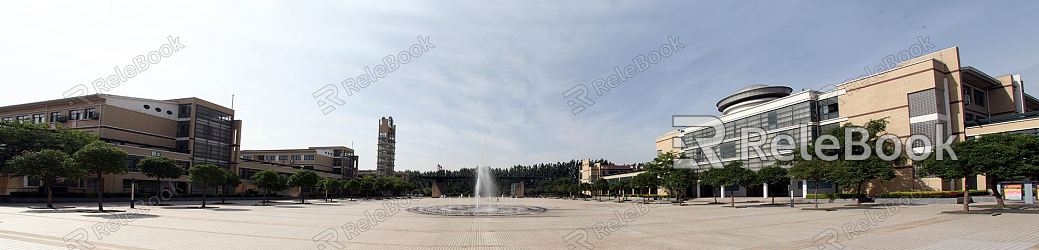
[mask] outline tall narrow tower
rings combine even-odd
[[[376,170],[378,175],[390,175],[394,174],[395,148],[395,132],[396,128],[392,117],[382,117],[379,122],[379,126],[377,160]]]

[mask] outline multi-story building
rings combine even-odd
[[[593,183],[602,178],[609,176],[632,173],[638,172],[642,170],[638,164],[626,165],[622,165],[604,164],[585,159],[581,161],[580,174],[580,183]]]
[[[240,163],[238,169],[239,175],[244,179],[242,185],[238,187],[238,191],[243,192],[257,191],[262,193],[250,180],[252,176],[261,171],[271,170],[287,176],[303,170],[313,171],[322,177],[345,179],[357,177],[357,164],[358,158],[354,153],[353,149],[343,146],[329,146],[327,147],[311,147],[304,149],[241,150]],[[287,192],[294,195],[298,190],[294,189]]]
[[[741,129],[757,127],[766,132],[763,140],[770,141],[778,135],[790,135],[795,142],[812,141],[823,131],[848,123],[861,125],[871,120],[885,119],[889,122],[885,133],[893,134],[904,141],[913,135],[922,135],[934,144],[951,135],[957,140],[990,133],[1011,132],[1034,133],[1039,126],[1039,120],[1032,111],[1039,110],[1039,101],[1024,92],[1024,83],[1019,75],[991,76],[973,67],[960,65],[959,48],[953,47],[907,60],[891,69],[836,85],[833,89],[824,91],[806,90],[795,93],[789,87],[752,85],[722,99],[717,106],[721,114],[715,123],[723,123],[725,136],[704,145],[696,144],[714,136],[713,124],[702,123],[682,130],[680,138],[686,145],[680,150],[703,167],[710,158],[704,151],[715,151],[721,163],[742,160],[751,170],[777,163],[768,144],[762,146],[765,160],[759,159],[758,151],[750,149],[749,145],[739,145],[742,139],[757,141],[758,135],[753,139],[741,138]],[[890,181],[879,181],[868,184],[867,191],[872,194],[894,191],[927,189],[934,190],[950,190],[983,188],[984,176],[955,180],[943,180],[939,178],[916,178],[916,169],[911,161],[895,168],[897,177]],[[793,187],[804,196],[811,187],[833,192],[833,185],[826,183],[811,184],[802,181],[800,187]],[[925,144],[917,142],[908,147],[916,154],[932,150]],[[735,193],[742,195],[766,194],[768,186],[752,190],[740,190]],[[670,150],[673,145],[661,142],[661,138],[669,137],[669,132],[657,139],[658,153]],[[745,151],[749,158],[740,157]]]
[[[103,176],[105,192],[128,192],[133,180],[142,191],[153,191],[157,188],[165,189],[174,188],[181,192],[194,190],[188,184],[186,175],[176,180],[164,180],[160,183],[140,173],[137,164],[141,159],[151,156],[161,156],[173,159],[186,170],[193,164],[208,163],[234,170],[237,166],[237,158],[239,150],[241,121],[234,119],[234,110],[197,98],[187,98],[167,100],[159,100],[101,94],[0,107],[0,121],[22,120],[75,129],[99,135],[100,139],[128,152],[126,174]],[[33,191],[40,185],[39,180],[16,177],[0,177],[0,195],[18,191]],[[91,176],[80,180],[66,180],[63,184],[71,191],[94,190],[98,181]]]
[[[248,179],[257,172],[265,170],[271,170],[282,173],[291,174],[301,170],[308,170],[313,171],[324,177],[346,179],[355,177],[357,172],[357,157],[351,148],[343,146],[332,146],[328,147],[311,147],[304,149],[245,150],[241,151],[239,170],[239,174],[243,179]]]
[[[392,117],[382,117],[379,122],[378,132],[377,157],[377,161],[376,170],[378,175],[389,176],[394,174],[395,158],[395,134],[396,128]]]

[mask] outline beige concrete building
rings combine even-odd
[[[172,185],[164,179],[161,184],[140,173],[136,166],[141,159],[151,156],[161,156],[173,159],[186,170],[193,164],[208,163],[233,170],[237,169],[240,140],[241,120],[234,120],[234,110],[197,98],[187,98],[167,100],[158,100],[101,94],[0,107],[0,121],[25,121],[75,129],[99,135],[102,140],[128,152],[129,156],[126,161],[128,174],[103,176],[104,191],[116,193],[129,192],[130,183],[135,180],[142,192],[153,191],[157,188],[176,189],[180,192],[192,192],[186,176],[172,181]],[[40,184],[40,180],[9,176],[1,176],[0,181],[0,195],[7,195],[12,192],[27,191],[36,191]],[[67,189],[71,192],[89,192],[95,189],[98,182],[95,178],[89,177],[80,180],[66,180],[59,184],[61,190]]]
[[[790,88],[781,86],[751,85],[719,101],[719,120],[724,123],[724,139],[708,145],[685,147],[680,143],[667,143],[668,138],[689,141],[714,135],[712,129],[706,129],[702,126],[683,129],[677,135],[671,130],[656,139],[657,152],[681,151],[698,162],[704,162],[710,158],[704,154],[713,150],[721,162],[742,160],[751,170],[775,164],[774,156],[766,152],[761,161],[757,151],[749,151],[745,145],[740,145],[740,130],[746,128],[760,128],[766,132],[766,141],[780,135],[791,136],[797,141],[814,139],[822,132],[846,123],[863,124],[870,120],[885,119],[890,122],[886,131],[905,141],[912,135],[923,135],[932,142],[942,141],[951,134],[959,142],[970,137],[993,133],[1011,132],[1036,134],[1039,120],[1033,112],[1039,110],[1039,100],[1025,93],[1025,85],[1020,75],[1010,74],[994,77],[978,69],[962,64],[957,46],[909,59],[890,69],[879,69],[877,73],[834,85],[829,89],[794,92]],[[909,161],[906,165],[894,167],[898,177],[890,181],[870,183],[866,190],[871,194],[910,190],[950,190],[983,188],[984,176],[963,180],[942,180],[938,178],[917,178],[915,166]],[[813,189],[835,191],[831,183],[809,184],[803,180],[800,187],[790,191],[804,195]],[[737,195],[767,195],[768,186],[753,190],[741,189]],[[931,146],[920,143],[909,145],[913,152],[931,151]],[[749,160],[739,159],[743,152],[750,156]]]
[[[347,179],[356,177],[358,172],[357,168],[358,158],[354,153],[353,149],[343,146],[329,146],[327,147],[311,147],[304,149],[245,150],[241,151],[239,170],[239,175],[244,179],[242,185],[238,187],[238,192],[265,192],[256,187],[250,179],[258,172],[265,170],[271,170],[286,175],[290,175],[300,171],[307,170],[315,172],[321,177]],[[294,189],[288,192],[293,195],[297,194],[298,190]]]

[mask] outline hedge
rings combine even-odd
[[[899,192],[892,192],[879,196],[882,198],[955,198],[962,197],[964,191],[960,190],[958,191],[921,191]],[[984,190],[971,190],[969,192],[971,196],[982,196],[989,195],[989,192]]]
[[[856,194],[852,193],[842,193],[830,194],[825,193],[821,194],[808,194],[805,199],[815,199],[817,195],[819,199],[851,199],[856,198]],[[858,195],[859,198],[864,198],[867,196],[863,194],[864,195]]]

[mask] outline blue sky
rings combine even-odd
[[[229,106],[234,93],[237,118],[244,120],[243,149],[266,149],[353,144],[361,158],[361,169],[374,169],[377,119],[392,115],[398,124],[397,169],[433,170],[438,163],[452,169],[478,165],[505,166],[586,158],[604,158],[623,163],[648,161],[654,156],[654,138],[669,129],[671,115],[716,114],[714,103],[721,97],[748,84],[783,84],[797,89],[817,88],[863,74],[863,67],[881,64],[883,57],[916,45],[918,37],[928,37],[938,49],[959,45],[965,66],[973,66],[993,75],[1022,74],[1026,83],[1039,76],[1039,27],[1039,3],[1032,1],[969,2],[965,1],[746,1],[567,1],[519,1],[486,3],[482,1],[368,1],[332,2],[266,1],[165,3],[8,1],[0,4],[0,67],[5,81],[0,106],[60,98],[65,90],[111,74],[112,67],[130,64],[130,59],[164,45],[168,35],[177,36],[186,47],[107,93],[164,100],[192,96]],[[572,116],[561,94],[577,83],[587,83],[629,63],[633,57],[659,48],[669,35],[679,37],[685,48],[597,99],[596,104],[578,115]],[[343,98],[347,104],[324,116],[311,94],[322,86],[364,73],[364,67],[377,65],[386,56],[409,48],[421,34],[437,46],[353,96]]]

